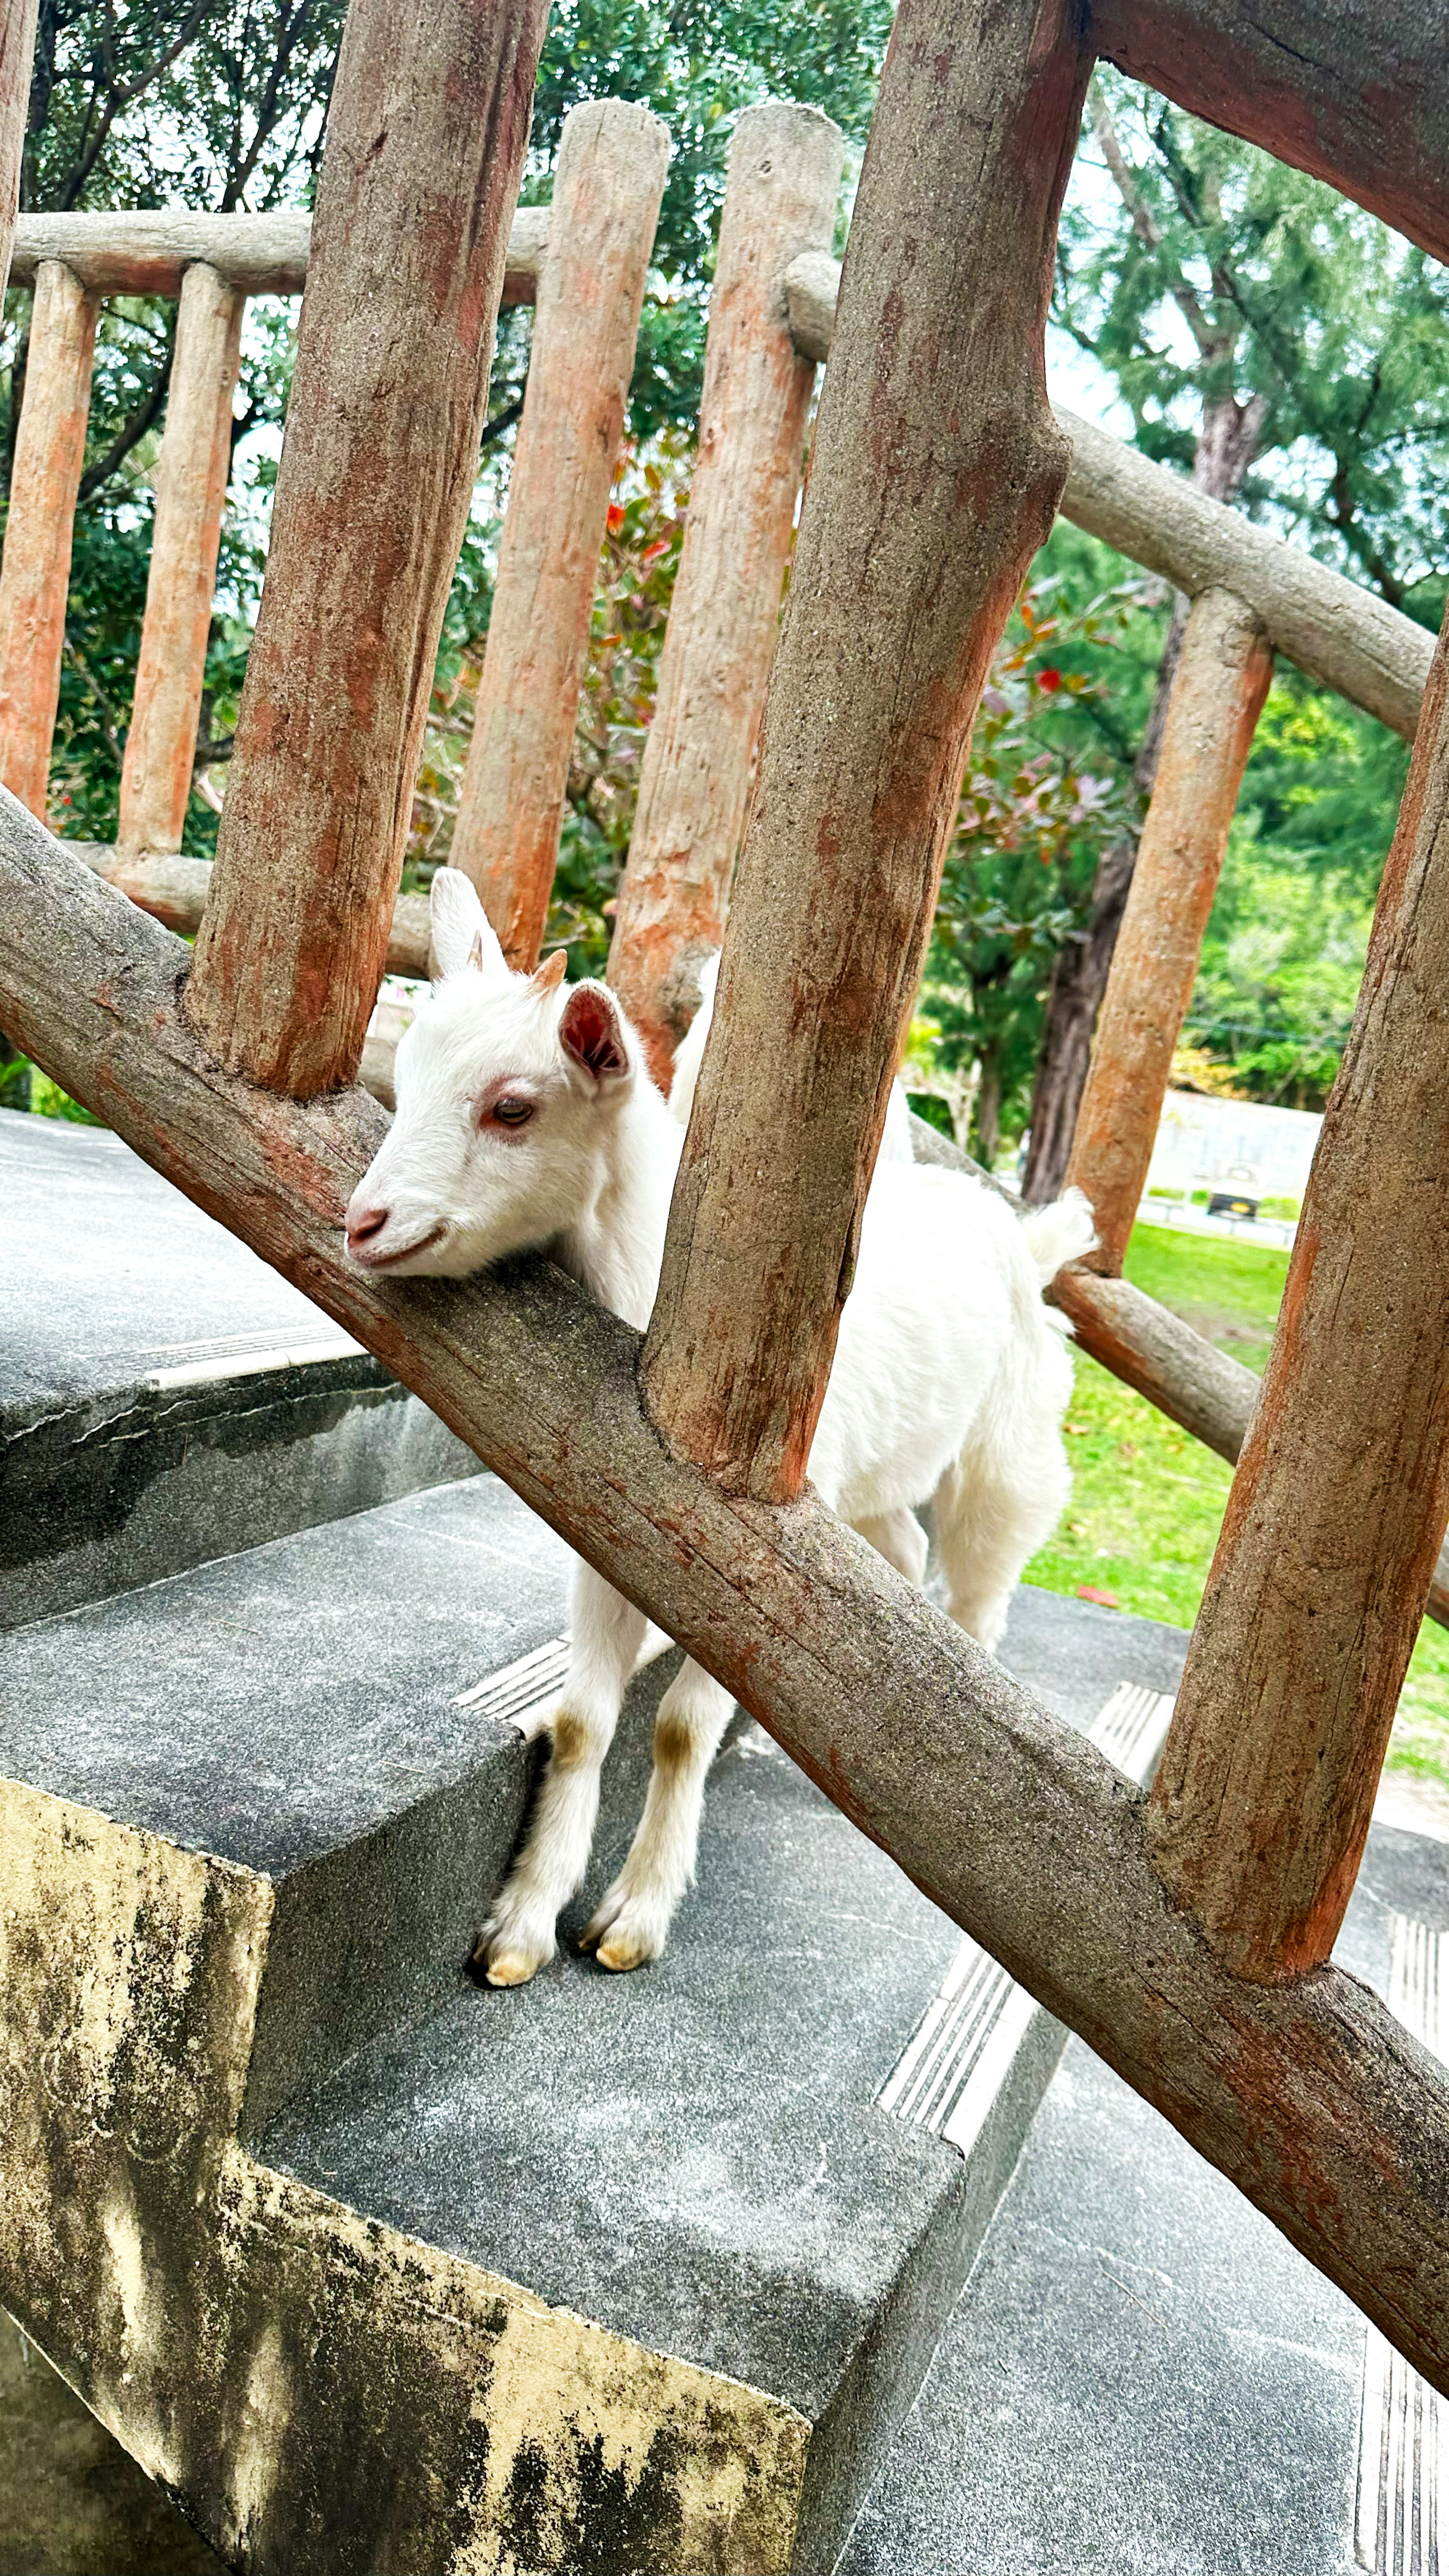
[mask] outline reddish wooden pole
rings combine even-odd
[[[773,102],[743,112],[732,142],[710,314],[697,458],[652,723],[645,744],[635,822],[619,896],[608,973],[645,1043],[656,1078],[667,1087],[674,1048],[698,1006],[700,966],[722,943],[730,880],[743,827],[752,761],[778,629],[782,582],[791,543],[815,364],[799,355],[792,340],[781,278],[794,257],[830,247],[844,148],[838,128],[815,109]]]
[[[648,110],[611,99],[575,108],[563,123],[547,251],[541,265],[533,341],[472,738],[450,859],[474,880],[511,964],[530,969],[538,960],[551,892],[610,489],[620,446],[640,314],[670,149],[666,125]]]
[[[181,288],[174,364],[157,477],[157,499],[142,639],[121,782],[118,847],[123,853],[179,851],[189,798],[213,599],[221,519],[229,473],[232,403],[237,379],[245,298],[200,262],[187,269]]]
[[[1119,1274],[1152,1157],[1173,1055],[1189,1005],[1241,781],[1273,670],[1273,652],[1254,613],[1226,591],[1200,593],[1191,610],[1169,705],[1159,767],[1098,1023],[1067,1178],[1083,1190],[1094,1208],[1099,1239],[1092,1265]]]
[[[1352,1036],[1324,1120],[1272,1351],[1237,1473],[1151,1807],[1152,1850],[1170,1894],[1198,1919],[1218,1956],[1238,1975],[1268,1982],[1296,1976],[1329,1956],[1356,1875],[1395,1707],[1449,1512],[1449,1163],[1449,747],[1444,636],[1440,636],[1378,911]]]
[[[15,221],[17,212],[38,15],[38,0],[13,0],[0,18],[0,296],[8,283]]]
[[[218,1060],[258,1082],[305,1098],[352,1078],[382,971],[444,607],[473,490],[493,336],[547,0],[352,0],[334,87],[264,592],[248,670],[216,867],[189,986],[188,1012]]]
[[[38,272],[0,578],[0,778],[37,816],[45,817],[51,749],[58,701],[76,497],[83,465],[97,312],[95,301],[63,265],[46,261]]]
[[[1065,0],[901,0],[876,110],[843,275],[839,312],[725,952],[720,997],[684,1152],[644,1368],[645,1397],[666,1441],[732,1489],[779,1501],[799,1491],[831,1359],[905,1017],[916,989],[968,735],[989,659],[1030,558],[1049,530],[1069,457],[1046,402],[1043,339],[1057,219],[1091,57]]]

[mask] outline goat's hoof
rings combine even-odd
[[[581,1937],[580,1948],[593,1952],[600,1966],[616,1974],[640,1967],[662,1951],[667,1933],[667,1919],[661,1923],[656,1910],[645,1902],[615,1888],[608,1893]]]
[[[514,1987],[530,1982],[541,1963],[535,1956],[519,1952],[500,1951],[483,1962],[484,1982],[492,1988]]]
[[[520,1938],[517,1929],[506,1930],[486,1925],[479,1937],[470,1965],[474,1979],[496,1989],[528,1983],[553,1954],[553,1943],[530,1943]]]
[[[625,1973],[641,1966],[657,1956],[657,1945],[644,1933],[630,1933],[623,1925],[617,1925],[599,1942],[594,1954],[599,1966],[613,1973]]]

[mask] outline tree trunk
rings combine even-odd
[[[1108,849],[1099,866],[1086,925],[1066,941],[1051,978],[1033,1100],[1023,1199],[1030,1205],[1047,1204],[1063,1189],[1090,1058],[1091,1043],[1131,883],[1137,846],[1135,834]],[[1230,394],[1206,405],[1195,452],[1192,485],[1224,505],[1235,498],[1261,435],[1263,409],[1257,398],[1242,406]],[[1151,797],[1190,603],[1180,591],[1175,597],[1144,734],[1134,767],[1134,783],[1140,796]]]

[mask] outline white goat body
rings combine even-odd
[[[927,1541],[913,1512],[931,1500],[951,1615],[988,1649],[998,1642],[1020,1568],[1052,1529],[1069,1489],[1059,1423],[1071,1388],[1071,1362],[1040,1289],[1093,1239],[1090,1211],[1078,1195],[1022,1220],[992,1191],[964,1174],[881,1161],[864,1213],[859,1256],[809,1464],[819,1494],[913,1582],[924,1576]],[[683,1129],[647,1076],[638,1042],[605,986],[561,987],[561,958],[529,977],[511,975],[467,879],[441,870],[433,883],[434,946],[443,978],[397,1049],[395,1124],[347,1210],[348,1252],[366,1269],[461,1277],[513,1252],[544,1247],[600,1302],[642,1329],[654,1302]],[[523,1982],[554,1952],[556,1915],[583,1879],[597,1816],[600,1770],[648,1623],[582,1563],[575,1574],[570,1671],[552,1720],[553,1752],[524,1844],[478,1943],[490,1983]],[[627,1969],[658,1953],[693,1869],[704,1780],[733,1703],[703,1669],[687,1660],[660,1705],[645,1813],[623,1868],[583,1936],[608,1968]]]

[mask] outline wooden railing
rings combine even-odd
[[[1449,2389],[1449,2087],[1442,2070],[1329,1955],[1362,1849],[1379,1762],[1449,1505],[1449,1065],[1441,961],[1449,928],[1449,729],[1442,644],[1431,665],[1353,1037],[1324,1127],[1276,1337],[1151,1806],[801,1488],[980,686],[1027,562],[1049,526],[1073,459],[1046,401],[1042,338],[1056,224],[1094,47],[1331,178],[1443,248],[1449,63],[1419,0],[1345,0],[1329,28],[1305,0],[1261,0],[1234,34],[1209,0],[1101,0],[1097,15],[1008,0],[901,0],[860,187],[707,1048],[646,1345],[545,1264],[465,1283],[370,1282],[346,1267],[338,1220],[382,1132],[382,1112],[350,1082],[385,949],[420,728],[477,456],[480,404],[544,16],[542,0],[353,0],[332,107],[272,542],[219,852],[194,959],[9,798],[0,798],[0,1023],[43,1066],[378,1353],[568,1540],[725,1683],[869,1835],[1233,2179],[1443,2389]],[[1150,1013],[1111,1005],[1107,1048],[1142,1045],[1148,1105],[1270,646],[1295,649],[1259,596],[1219,571],[1190,585],[1207,595],[1172,711],[1177,740],[1147,883],[1185,849],[1171,965]],[[1063,1296],[1074,1316],[1105,1300],[1130,1341],[1126,1283],[1082,1272]],[[24,98],[6,28],[0,99]],[[387,63],[390,112],[380,135],[372,85]],[[1202,707],[1224,708],[1223,745],[1205,742]],[[728,737],[748,775],[749,709]]]

